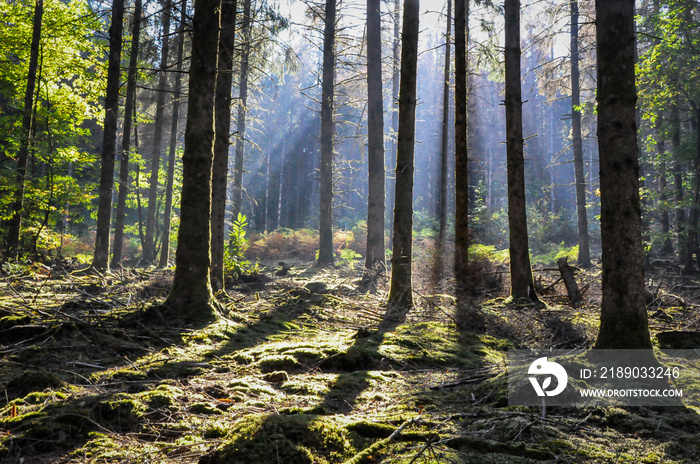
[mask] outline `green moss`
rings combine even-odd
[[[209,403],[200,402],[192,404],[188,409],[192,414],[214,415],[221,415],[222,411],[218,409],[214,406]]]
[[[257,365],[263,373],[268,373],[276,371],[284,371],[288,372],[296,370],[301,365],[295,357],[288,355],[269,355],[257,362]]]
[[[138,395],[139,399],[145,403],[150,409],[167,409],[172,410],[179,409],[179,402],[178,397],[183,395],[183,391],[181,389],[168,385],[159,385],[156,389],[145,392]]]
[[[237,422],[231,430],[231,439],[222,446],[204,461],[208,464],[225,464],[233,462],[244,462],[248,464],[267,464],[273,462],[286,462],[298,464],[318,464],[339,463],[350,457],[355,451],[346,430],[335,421],[317,416],[299,415],[250,415]]]
[[[63,386],[63,381],[57,376],[51,372],[41,371],[29,370],[23,372],[17,376],[13,377],[7,384],[5,389],[10,396],[23,396],[31,392],[44,390],[48,388],[57,388]]]
[[[95,421],[107,424],[108,426],[117,430],[127,430],[131,429],[147,409],[144,404],[130,396],[125,394],[119,394],[114,399],[110,399],[99,402],[94,409],[93,415]]]
[[[27,315],[21,315],[18,314],[14,315],[10,315],[0,318],[0,331],[8,329],[16,326],[21,325],[29,324],[31,321],[31,317]]]

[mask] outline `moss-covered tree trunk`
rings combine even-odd
[[[365,262],[365,270],[371,272],[377,264],[383,266],[385,259],[384,223],[385,193],[384,146],[384,132],[381,56],[381,31],[380,0],[367,0],[367,72],[368,94],[368,201],[367,242]]]
[[[468,247],[469,243],[468,228],[469,178],[467,136],[467,46],[467,30],[466,26],[467,16],[467,0],[455,0],[455,259],[454,264],[456,285],[457,291],[464,291],[469,286],[468,279]]]
[[[43,0],[36,0],[33,21],[32,39],[31,43],[30,56],[24,102],[21,131],[21,137],[17,160],[15,197],[12,207],[12,214],[8,226],[8,238],[7,243],[9,256],[17,257],[19,250],[22,212],[24,205],[26,174],[29,156],[30,135],[32,131],[32,110],[34,106],[34,98],[36,83],[43,14]]]
[[[641,213],[639,193],[639,169],[635,111],[636,98],[635,75],[634,0],[596,0],[597,30],[597,60],[598,140],[600,160],[602,266],[602,293],[600,329],[595,347],[602,349],[640,349],[651,348],[644,294],[644,276]]]
[[[115,225],[113,249],[111,261],[111,267],[116,268],[121,264],[123,249],[123,241],[126,210],[126,202],[128,194],[129,168],[129,161],[131,142],[131,135],[137,78],[137,66],[141,24],[142,6],[141,0],[135,0],[132,27],[132,38],[127,79],[127,85],[125,102],[120,165],[120,172]]]
[[[217,78],[215,103],[216,127],[216,134],[212,175],[212,220],[211,224],[212,244],[211,248],[212,256],[212,262],[210,275],[213,291],[218,292],[224,289],[224,238],[228,171],[228,157],[230,142],[231,100],[233,65],[233,55],[235,32],[236,0],[223,0],[221,14],[221,31],[219,41],[219,72]]]
[[[529,254],[527,228],[524,169],[521,84],[520,61],[521,57],[520,40],[520,0],[505,0],[505,96],[508,193],[508,215],[509,223],[511,295],[516,302],[522,299],[534,302],[539,301],[534,288]]]
[[[210,284],[211,184],[215,130],[214,125],[214,101],[216,81],[221,0],[195,0],[195,9],[193,21],[192,52],[189,76],[189,95],[183,159],[183,183],[181,197],[181,213],[176,256],[176,267],[173,286],[165,305],[174,312],[186,318],[195,319],[211,317],[214,307],[212,288]]]
[[[396,185],[394,215],[394,233],[391,281],[388,303],[391,311],[407,311],[413,306],[411,277],[412,249],[413,183],[417,70],[419,22],[419,0],[405,0],[403,21],[399,100],[399,112],[396,175]]]
[[[333,118],[334,104],[335,45],[336,0],[326,0],[325,16],[322,75],[321,128],[320,190],[319,242],[318,265],[323,266],[333,264],[334,260],[332,222],[333,210],[333,154],[334,124]]]
[[[91,268],[98,271],[103,271],[109,268],[110,234],[115,153],[116,149],[118,106],[120,79],[120,68],[123,28],[124,0],[114,0],[112,8],[112,21],[110,29],[110,46],[108,62],[108,67],[102,152],[101,159],[101,170],[98,203],[95,250]]]
[[[178,131],[180,112],[180,100],[182,96],[182,73],[184,54],[185,31],[186,11],[187,1],[183,0],[181,7],[181,11],[179,28],[176,48],[177,52],[177,59],[175,81],[173,91],[173,102],[171,126],[169,145],[168,163],[166,183],[165,201],[163,217],[163,235],[161,253],[158,267],[163,268],[169,265],[170,257],[170,243],[173,194],[176,154],[177,150]]]
[[[585,181],[581,127],[579,59],[578,42],[578,25],[579,17],[578,0],[574,0],[570,2],[571,16],[571,80],[572,96],[571,100],[572,110],[572,130],[573,156],[575,172],[576,199],[578,234],[578,264],[584,267],[591,267],[587,214],[586,207],[586,185]]]
[[[166,0],[166,4],[162,12],[163,34],[161,44],[161,55],[159,69],[159,77],[156,98],[156,112],[154,124],[154,132],[150,171],[150,183],[148,201],[145,240],[143,247],[143,258],[146,263],[152,263],[155,259],[156,254],[155,245],[156,211],[157,203],[158,179],[162,154],[162,140],[166,90],[167,84],[166,74],[168,65],[171,6],[171,0]]]

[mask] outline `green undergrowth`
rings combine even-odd
[[[0,461],[16,462],[21,456],[43,463],[60,456],[59,462],[246,463],[472,463],[580,462],[603,463],[691,463],[700,461],[700,416],[686,408],[549,408],[544,419],[539,408],[508,407],[504,360],[507,349],[534,346],[538,340],[564,344],[585,341],[596,315],[581,309],[573,310],[552,304],[541,310],[505,304],[502,299],[487,300],[477,307],[485,321],[487,333],[458,330],[451,317],[412,315],[402,324],[382,320],[382,299],[355,292],[348,283],[333,281],[333,273],[308,267],[288,279],[268,280],[252,289],[231,291],[225,317],[197,326],[162,320],[150,308],[164,287],[162,274],[136,274],[106,282],[94,279],[79,282],[82,293],[90,288],[90,299],[64,283],[46,284],[59,298],[52,307],[47,300],[42,313],[18,310],[16,315],[0,313],[0,329],[26,335],[28,342],[3,344],[0,374]],[[311,280],[325,282],[313,291],[303,288]],[[16,284],[26,292],[37,291],[28,282]],[[130,305],[138,293],[148,297]]]

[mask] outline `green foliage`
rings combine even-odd
[[[509,259],[509,249],[496,250],[496,246],[491,245],[473,244],[469,246],[468,253],[470,261],[488,261],[497,264],[501,264],[507,262]]]
[[[247,237],[246,228],[248,224],[246,216],[240,213],[232,223],[229,241],[225,246],[224,251],[224,272],[226,276],[236,278],[246,274],[256,274],[259,269],[257,263],[253,265],[244,255],[249,246],[249,241]]]
[[[361,255],[355,251],[349,248],[341,249],[338,264],[348,266],[351,270],[354,269],[355,263],[358,260],[362,259]]]

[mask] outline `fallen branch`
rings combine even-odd
[[[386,438],[380,440],[374,443],[343,463],[344,464],[360,464],[365,462],[369,462],[368,458],[383,448],[391,442],[396,440],[404,429],[409,425],[415,423],[421,419],[422,414],[421,414],[414,418],[406,421]]]

